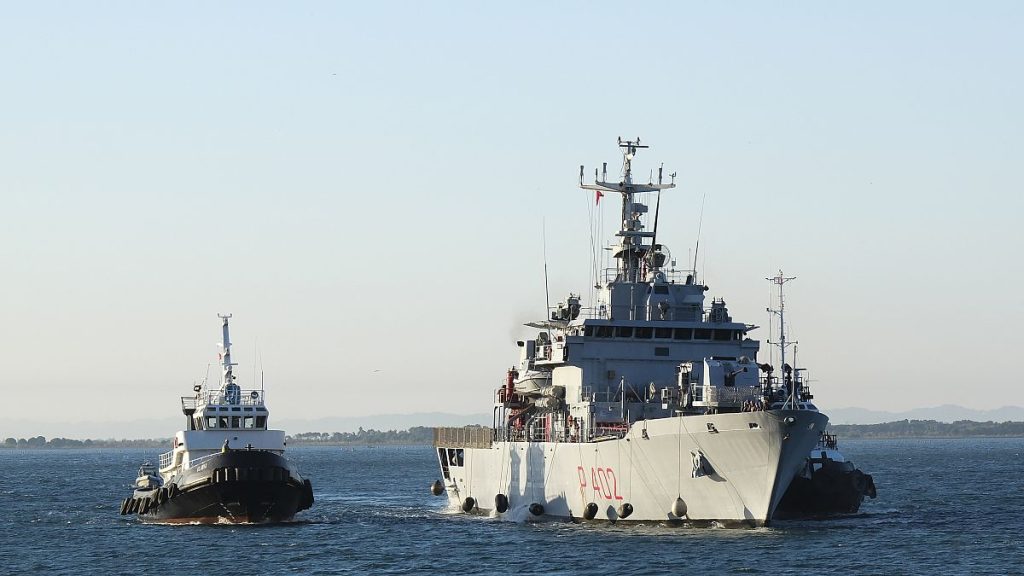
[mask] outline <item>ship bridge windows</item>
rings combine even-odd
[[[648,339],[673,339],[679,341],[701,340],[705,341],[726,342],[743,340],[744,333],[742,330],[731,329],[650,327],[646,326],[614,326],[600,325],[598,326],[586,326],[582,332],[585,336],[599,338]]]
[[[669,294],[669,287],[666,285],[654,285],[653,290],[654,294],[660,294],[665,295]]]
[[[267,416],[264,414],[250,414],[248,415],[209,415],[199,420],[198,425],[199,429],[241,429],[246,430],[265,429],[267,424]]]
[[[674,334],[673,338],[676,340],[692,340],[693,336],[693,329],[689,328],[677,328],[674,330]]]

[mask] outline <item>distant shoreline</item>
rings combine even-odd
[[[843,439],[893,439],[910,438],[933,439],[983,438],[1015,438],[1024,437],[1024,422],[990,422],[960,421],[948,423],[931,420],[904,420],[877,424],[854,424],[830,425],[828,430]],[[353,433],[330,433],[308,432],[285,437],[287,445],[295,447],[306,446],[425,446],[432,444],[433,428],[420,426],[398,431],[363,430]],[[27,449],[105,448],[109,449],[128,448],[168,448],[171,444],[172,438],[154,439],[89,439],[83,440],[37,436],[32,438],[6,438],[0,445],[0,449],[18,450]]]
[[[1009,421],[1005,422],[980,422],[965,420],[949,423],[930,420],[902,420],[878,424],[862,425],[858,424],[846,425],[830,425],[829,430],[842,438],[877,439],[918,438],[962,438],[1003,437],[1024,437],[1024,422]]]

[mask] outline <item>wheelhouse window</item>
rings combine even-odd
[[[213,429],[217,427],[217,417],[213,416],[208,416],[206,419],[206,429]]]
[[[733,330],[719,329],[714,330],[713,339],[716,341],[729,341],[733,339]]]
[[[256,429],[262,429],[266,427],[266,416],[259,415],[261,416],[256,416],[255,425]]]
[[[226,416],[219,416],[218,419],[218,428],[228,428],[229,418]]]
[[[693,330],[690,328],[678,328],[674,330],[674,340],[692,340],[693,336]]]
[[[585,326],[584,331],[584,336],[588,337],[592,337],[594,334],[594,330],[593,326]]]
[[[616,336],[620,338],[632,338],[634,330],[633,327],[616,327]]]
[[[613,327],[609,326],[598,326],[596,330],[596,336],[599,338],[609,338],[613,336]]]
[[[649,327],[638,327],[635,332],[635,337],[639,339],[651,339],[653,335],[653,329]]]
[[[655,338],[672,338],[672,328],[655,328]]]
[[[693,339],[698,340],[710,340],[712,331],[711,329],[698,328],[694,329]]]
[[[253,429],[255,424],[255,418],[252,416],[245,416],[243,419],[243,429]]]
[[[240,423],[241,417],[237,416],[233,416],[232,418],[231,416],[231,427],[236,429],[240,428],[241,422]]]
[[[654,293],[656,294],[660,294],[665,295],[669,294],[669,290],[668,286],[662,285],[655,285],[654,288]]]

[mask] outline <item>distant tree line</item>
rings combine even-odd
[[[286,441],[291,445],[341,445],[345,444],[364,445],[430,445],[433,440],[433,427],[427,427],[419,426],[400,431],[396,430],[381,431],[359,427],[358,432],[335,432],[331,433],[323,432],[309,432],[286,436]]]
[[[844,438],[915,438],[1004,437],[1024,437],[1024,422],[979,422],[964,420],[951,423],[945,423],[932,420],[905,420],[879,424],[863,425],[830,425],[830,431]],[[315,445],[430,445],[433,439],[433,427],[418,426],[403,430],[391,430],[383,431],[359,428],[357,432],[307,432],[286,436],[286,442],[292,446]],[[62,438],[45,439],[42,435],[30,438],[6,438],[0,447],[12,449],[27,448],[169,448],[172,439],[96,440],[81,440]]]
[[[1024,422],[978,422],[965,420],[948,423],[931,420],[903,420],[894,422],[866,425],[831,425],[830,430],[843,438],[911,438],[915,437],[930,438],[992,437],[1024,437]]]
[[[309,432],[286,436],[286,442],[293,446],[310,445],[430,445],[433,438],[433,427],[415,427],[399,431],[395,430],[381,431],[371,429],[367,430],[360,427],[358,432]],[[47,440],[43,435],[31,438],[6,438],[0,447],[7,448],[168,448],[172,439],[103,440],[55,438]]]
[[[125,440],[103,439],[95,440],[91,439],[81,440],[56,437],[48,440],[42,436],[15,439],[11,437],[6,438],[1,446],[5,448],[145,448],[166,447],[171,443],[171,439],[137,439]]]

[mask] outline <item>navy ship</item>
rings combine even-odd
[[[123,500],[119,509],[122,515],[136,514],[141,520],[168,523],[271,523],[291,520],[297,512],[310,508],[314,500],[311,483],[285,457],[285,432],[268,428],[269,413],[266,405],[264,388],[244,390],[236,383],[229,336],[229,315],[219,315],[222,320],[221,380],[217,388],[207,387],[205,383],[194,386],[194,395],[181,398],[182,411],[186,419],[186,428],[174,434],[172,450],[160,456],[158,466],[147,463],[141,467],[132,496]]]
[[[509,369],[501,386],[493,392],[491,427],[436,429],[434,439],[440,474],[431,492],[446,495],[453,508],[517,520],[550,518],[580,521],[630,521],[763,527],[772,521],[777,506],[828,422],[826,414],[803,407],[792,377],[756,361],[760,343],[751,337],[756,326],[734,320],[720,297],[705,301],[706,287],[693,269],[679,270],[663,240],[670,232],[658,226],[660,195],[676,185],[665,179],[660,168],[645,182],[636,178],[633,164],[638,153],[647,148],[638,140],[619,140],[623,161],[621,174],[609,178],[607,166],[587,184],[580,166],[580,187],[595,195],[595,205],[605,194],[621,200],[618,231],[609,250],[616,265],[600,272],[594,262],[595,290],[586,300],[574,293],[528,326],[536,330],[531,338],[518,341],[519,363]],[[778,366],[787,364],[784,345]]]

